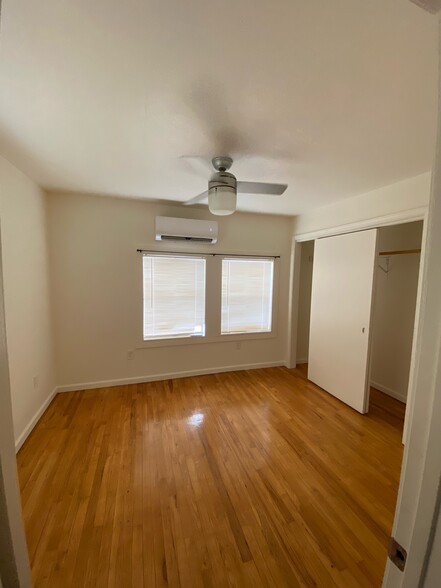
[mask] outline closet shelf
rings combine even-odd
[[[403,250],[389,251],[379,252],[379,255],[382,256],[403,255],[404,254],[416,254],[421,253],[421,249],[410,249],[408,250]]]

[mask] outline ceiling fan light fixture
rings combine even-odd
[[[218,186],[209,189],[208,196],[209,209],[212,214],[219,216],[224,216],[233,214],[236,210],[237,200],[236,188],[229,186]]]

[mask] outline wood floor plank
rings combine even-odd
[[[386,560],[387,542],[391,530],[401,466],[404,405],[373,389],[369,415],[358,414],[307,380],[304,369],[272,368],[61,394],[57,395],[17,456],[25,525],[35,586],[61,588],[95,586],[103,588],[200,587],[241,586],[351,588],[380,586]]]

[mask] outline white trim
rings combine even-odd
[[[308,363],[308,359],[307,357],[305,358],[297,358],[296,360],[296,364],[306,364]]]
[[[428,231],[428,209],[424,218],[419,269],[418,274],[417,295],[415,308],[414,327],[413,325],[411,356],[407,394],[407,399],[408,409],[405,414],[402,442],[405,446],[408,442],[410,418],[413,412],[413,396],[416,388],[417,360],[419,356],[418,351],[420,345],[418,336],[419,332],[419,324],[421,319],[422,313],[423,279],[426,256],[426,247]]]
[[[43,414],[50,404],[57,393],[57,387],[55,387],[37,411],[32,418],[24,430],[19,436],[15,442],[15,447],[16,453],[18,452],[40,419]]]
[[[290,266],[289,302],[288,317],[288,321],[287,358],[287,367],[292,369],[296,367],[297,346],[298,322],[300,286],[301,245],[297,244],[294,236],[291,243]]]
[[[10,387],[8,354],[6,332],[2,260],[2,237],[0,233],[0,481],[0,516],[1,520],[0,543],[0,575],[6,587],[28,588],[32,586],[31,573],[24,529],[20,499],[16,457],[14,443],[11,391]]]
[[[55,393],[59,393],[109,387],[113,387],[125,385],[184,378],[202,375],[207,375],[228,372],[240,371],[257,369],[286,366],[286,361],[279,361],[275,362],[265,362],[261,363],[226,366],[176,372],[157,374],[135,377],[99,381],[58,386]]]
[[[277,338],[277,324],[273,324],[272,331],[260,332],[238,333],[211,335],[213,336],[201,335],[163,338],[151,339],[146,339],[141,342],[137,341],[134,349],[140,351],[151,348],[170,347],[189,345],[199,345],[221,343],[234,341],[235,342],[250,340],[272,339]],[[273,315],[274,317],[275,304],[273,304]]]
[[[424,220],[427,213],[427,206],[424,206],[377,217],[358,221],[351,223],[326,228],[315,231],[304,233],[299,233],[294,235],[295,241],[302,242],[335,235],[380,227],[406,223],[420,220]]]
[[[370,386],[382,392],[391,397],[396,399],[405,404],[407,400],[405,396],[396,391],[392,389],[375,382],[371,381]]]

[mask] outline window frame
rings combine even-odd
[[[271,255],[246,254],[240,255],[234,253],[226,254],[210,253],[166,251],[150,251],[148,255],[158,255],[192,257],[201,257],[206,259],[205,292],[205,336],[174,337],[161,339],[152,339],[144,340],[143,327],[144,323],[143,314],[144,307],[143,292],[143,255],[139,256],[137,266],[137,274],[135,282],[137,304],[136,341],[134,348],[138,349],[185,346],[190,345],[199,345],[257,340],[272,339],[278,337],[278,311],[280,291],[280,258],[279,254]],[[273,287],[272,300],[272,330],[268,332],[221,334],[222,272],[222,259],[231,257],[247,259],[274,259]],[[210,308],[207,306],[210,300]]]
[[[171,253],[168,254],[164,253],[160,255],[152,253],[147,254],[143,254],[142,259],[143,301],[143,342],[155,341],[181,339],[188,339],[199,338],[204,339],[206,334],[206,313],[207,309],[206,292],[206,277],[207,273],[206,268],[207,264],[207,260],[205,256],[197,255],[178,255]],[[145,337],[145,299],[144,301],[145,289],[144,262],[146,258],[151,258],[176,259],[181,258],[185,260],[199,260],[203,261],[204,274],[203,279],[204,283],[203,296],[203,332],[196,334],[184,333],[186,334],[170,333],[160,336]]]
[[[242,256],[222,256],[221,265],[221,290],[222,286],[223,269],[222,266],[224,261],[272,261],[272,269],[271,292],[270,299],[271,307],[270,311],[271,317],[271,330],[251,331],[239,331],[230,333],[228,332],[222,333],[222,303],[221,306],[221,317],[220,334],[223,340],[227,337],[231,336],[235,338],[239,335],[258,335],[271,334],[274,329],[274,318],[275,296],[275,281],[276,259],[272,257]]]

